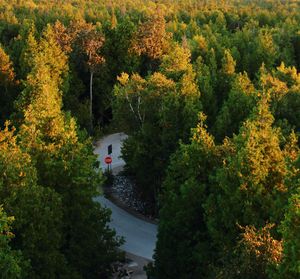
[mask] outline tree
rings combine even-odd
[[[61,250],[67,261],[69,276],[76,278],[107,278],[112,272],[111,263],[121,257],[120,253],[115,249],[121,244],[121,240],[115,237],[115,232],[108,228],[107,223],[109,219],[109,210],[100,207],[93,199],[98,194],[97,187],[103,182],[97,168],[96,158],[93,154],[91,142],[84,133],[78,131],[74,119],[62,111],[62,92],[63,78],[68,68],[66,55],[60,48],[53,35],[52,29],[49,25],[45,30],[44,36],[38,44],[39,51],[33,58],[33,69],[28,75],[23,96],[27,96],[26,101],[22,106],[24,117],[19,136],[21,144],[31,156],[37,171],[37,181],[46,189],[50,189],[61,197],[62,207],[61,214],[63,223],[61,227],[62,241]],[[56,57],[60,57],[59,61],[53,60],[54,53]]]
[[[12,63],[9,58],[9,57],[5,52],[2,46],[0,44],[0,62],[1,60],[0,69],[0,84],[4,86],[6,91],[9,84],[14,83],[15,75],[12,65]]]
[[[207,278],[210,273],[211,263],[214,257],[214,249],[206,225],[203,204],[206,200],[209,189],[209,177],[219,163],[217,147],[215,146],[213,137],[206,131],[206,126],[204,122],[206,118],[203,113],[199,115],[199,123],[193,131],[192,140],[191,144],[181,144],[179,149],[172,156],[170,165],[167,171],[166,179],[163,184],[163,189],[160,202],[162,207],[160,211],[160,219],[158,231],[158,238],[155,255],[154,273],[157,278]]]
[[[104,42],[104,38],[95,28],[92,24],[83,23],[77,27],[78,36],[78,40],[80,43],[80,47],[82,47],[83,51],[87,57],[86,63],[88,67],[90,74],[90,84],[89,88],[90,98],[90,132],[93,132],[93,79],[94,75],[98,70],[100,65],[104,63],[105,59],[99,52],[102,47]]]
[[[20,69],[20,75],[22,79],[25,79],[29,73],[33,65],[31,64],[33,60],[33,56],[37,53],[38,49],[36,37],[37,33],[35,25],[31,22],[29,25],[27,21],[26,25],[26,29],[23,33],[22,35],[24,40],[24,43],[22,47],[19,59]]]
[[[15,78],[15,74],[12,63],[9,57],[6,53],[1,45],[0,46],[0,100],[1,106],[0,125],[3,125],[5,121],[9,116],[12,112],[13,103],[16,97],[16,88],[17,82]]]
[[[77,36],[77,32],[75,32],[72,29],[73,26],[70,27],[72,28],[66,28],[58,19],[53,26],[53,31],[56,41],[62,50],[66,53],[70,53],[72,50],[72,45],[74,41],[76,36]]]
[[[270,91],[271,96],[272,100],[272,105],[271,107],[278,124],[283,130],[288,130],[289,134],[293,127],[298,133],[299,129],[300,131],[298,110],[300,103],[300,75],[295,67],[286,67],[283,62],[279,67],[271,73],[268,73],[266,70],[261,72],[260,79],[260,86]],[[287,121],[287,125],[282,125],[283,121]],[[285,126],[290,126],[291,128],[289,129]]]
[[[139,55],[144,54],[148,56],[152,59],[156,59],[162,57],[166,50],[168,46],[168,40],[169,36],[165,29],[165,22],[164,17],[161,11],[157,12],[152,17],[147,19],[144,23],[141,23],[136,33],[136,37],[133,43],[133,51],[137,52]]]
[[[156,72],[145,79],[134,73],[131,78],[126,73],[122,74],[119,78],[120,85],[115,87],[114,93],[116,97],[115,104],[114,113],[129,129],[130,135],[123,148],[123,156],[127,164],[127,169],[130,173],[134,173],[143,196],[152,203],[156,203],[164,175],[165,166],[168,164],[170,155],[175,151],[178,146],[179,138],[184,142],[188,141],[191,127],[195,126],[197,121],[197,113],[201,108],[200,93],[195,82],[195,74],[190,63],[190,54],[188,50],[184,49],[178,45],[175,45],[173,51],[168,55],[163,56],[160,68],[161,72]],[[155,161],[154,158],[160,158]]]
[[[191,59],[191,55],[190,51],[186,48],[181,47],[179,44],[174,43],[172,50],[170,53],[163,55],[162,60],[162,62],[160,66],[161,72],[165,74],[168,78],[172,78],[174,81],[178,81],[184,74],[190,71],[192,71],[192,67],[190,63]]]
[[[229,50],[227,49],[225,49],[224,54],[224,56],[222,60],[222,73],[226,75],[233,75],[235,72],[236,62],[233,58]]]
[[[287,202],[289,186],[286,182],[289,177],[294,175],[294,171],[288,163],[290,156],[282,147],[280,140],[281,136],[279,130],[272,127],[274,119],[269,110],[269,95],[264,93],[252,115],[242,126],[238,135],[233,137],[232,146],[232,150],[224,160],[223,165],[217,170],[216,174],[212,180],[214,184],[214,189],[205,203],[207,218],[207,224],[211,235],[217,245],[221,257],[226,263],[226,259],[233,251],[239,236],[239,227],[253,226],[257,229],[262,229],[267,223],[271,222],[278,226],[281,220],[283,220],[284,206]],[[280,239],[279,234],[272,230],[271,236],[276,240]],[[265,269],[261,275],[256,269],[256,276],[263,276]]]
[[[98,54],[99,50],[102,46],[104,40],[102,36],[96,33],[91,33],[93,34],[89,34],[89,38],[85,38],[84,47],[84,49],[88,57],[88,59],[87,63],[90,73],[90,107],[91,129],[91,133],[93,130],[93,115],[92,111],[93,95],[93,77],[99,66],[100,65],[105,61],[103,57],[102,56]]]
[[[283,197],[286,190],[284,183],[284,178],[286,174],[286,168],[282,151],[279,142],[279,131],[272,128],[273,117],[268,110],[268,104],[262,101],[258,107],[257,111],[251,120],[246,121],[242,127],[238,136],[234,137],[235,148],[236,152],[226,159],[223,166],[216,175],[216,180],[220,188],[224,194],[217,199],[220,203],[222,222],[216,217],[211,216],[212,220],[215,219],[216,225],[219,227],[223,226],[229,230],[228,237],[234,239],[236,228],[235,221],[242,225],[249,225],[262,226],[267,220],[273,220],[272,215],[279,213],[278,208],[273,195],[277,193],[276,197]],[[238,201],[243,201],[239,208],[237,205]],[[269,185],[273,185],[270,190]],[[226,245],[226,241],[221,241]],[[239,211],[242,206],[243,210]]]
[[[299,210],[300,206],[299,185],[297,187],[295,193],[291,195],[285,215],[285,217],[281,225],[281,230],[283,237],[283,258],[282,262],[279,267],[279,276],[277,275],[278,278],[297,278],[300,273],[300,259],[299,248],[300,244],[298,234],[299,236],[299,228],[300,212]],[[297,186],[300,184],[296,182]]]
[[[224,101],[213,128],[215,136],[220,143],[226,136],[231,137],[238,132],[241,125],[249,116],[255,104],[256,94],[256,90],[253,84],[249,79],[247,73],[238,74],[234,77],[230,86],[231,88],[229,92],[228,99]]]
[[[0,266],[1,278],[6,279],[10,278],[13,279],[22,278],[22,275],[26,275],[22,271],[22,265],[21,261],[23,260],[20,252],[12,250],[9,244],[14,235],[11,231],[11,224],[15,218],[11,217],[8,217],[4,211],[2,207],[0,207]]]
[[[96,106],[94,112],[96,117],[100,118],[102,123],[109,123],[112,117],[111,110],[113,95],[113,88],[117,81],[117,77],[123,72],[130,74],[137,73],[139,72],[141,59],[135,54],[130,51],[131,46],[134,34],[138,28],[131,18],[126,16],[119,19],[117,24],[114,29],[108,22],[103,25],[103,32],[105,37],[105,41],[103,46],[101,52],[105,59],[105,62],[95,81],[95,92],[94,97]]]
[[[217,82],[216,90],[217,94],[217,96],[216,94],[219,111],[220,110],[225,101],[228,99],[228,95],[230,91],[232,82],[233,82],[235,76],[236,76],[235,72],[236,62],[233,58],[230,51],[227,49],[225,49],[221,63],[221,69],[219,73],[219,78]]]
[[[146,80],[135,74],[130,78],[124,74],[119,78],[121,85],[115,88],[116,100],[115,114],[124,121],[127,127],[131,128],[130,133],[130,138],[125,142],[123,150],[123,156],[127,163],[128,167],[128,171],[135,173],[143,198],[149,201],[153,204],[157,197],[157,193],[161,180],[161,174],[162,168],[172,149],[177,143],[173,141],[166,142],[162,142],[162,136],[153,137],[154,134],[158,135],[159,131],[173,131],[178,134],[181,131],[172,130],[172,123],[166,118],[160,122],[160,117],[167,104],[175,109],[177,114],[179,102],[178,101],[179,95],[176,91],[176,84],[171,80],[159,73],[155,73]],[[155,156],[160,159],[153,163]],[[153,111],[156,106],[160,110]],[[172,112],[174,117],[175,111]]]
[[[273,238],[271,230],[272,230],[275,224],[267,224],[260,229],[257,229],[253,226],[239,227],[242,231],[240,238],[234,250],[229,253],[224,261],[224,266],[220,270],[216,278],[243,278],[247,279],[256,278],[274,278],[271,272],[274,272],[282,260],[282,241]]]
[[[4,130],[0,132],[0,148],[1,152],[0,163],[0,171],[2,179],[0,181],[0,197],[7,212],[14,215],[16,219],[13,226],[13,231],[16,236],[12,243],[12,247],[21,250],[25,259],[30,260],[31,269],[26,270],[29,278],[43,278],[48,276],[52,277],[59,273],[63,274],[65,266],[64,259],[60,251],[62,242],[61,241],[62,209],[60,196],[52,190],[37,185],[37,181],[36,172],[29,155],[21,150],[17,143],[17,138],[15,134],[15,129],[9,129],[8,123]]]
[[[144,55],[149,59],[145,61],[150,70],[155,70],[157,66],[155,60],[159,60],[162,56],[168,52],[170,35],[166,30],[165,21],[164,16],[161,10],[158,10],[150,17],[144,22],[140,24],[132,42],[132,51],[140,55]],[[146,73],[148,69],[147,68],[143,70]]]
[[[214,66],[205,64],[202,57],[200,55],[196,61],[194,66],[196,74],[196,78],[197,84],[201,93],[201,100],[203,107],[203,111],[207,116],[207,121],[208,127],[211,127],[215,120],[218,108],[216,95],[215,88],[216,86],[215,81],[217,73],[216,72],[215,63]]]
[[[59,194],[52,189],[36,185],[29,186],[18,189],[15,193],[16,197],[10,197],[8,201],[10,210],[13,211],[17,219],[14,229],[16,236],[14,246],[20,249],[26,259],[30,259],[31,270],[28,273],[28,278],[53,278],[60,274],[62,277],[70,274],[67,267],[67,263],[65,257],[61,251],[62,244],[63,244],[62,224],[63,211],[62,200]]]

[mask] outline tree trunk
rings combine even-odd
[[[90,133],[93,133],[93,110],[92,112],[93,106],[92,104],[93,100],[93,74],[94,74],[92,70],[90,73]]]

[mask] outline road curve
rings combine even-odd
[[[143,220],[139,219],[120,208],[107,199],[101,196],[94,199],[112,211],[112,219],[110,223],[110,227],[115,229],[118,235],[124,237],[126,242],[122,245],[121,249],[132,254],[142,257],[149,260],[152,260],[156,242],[157,234],[157,226]],[[94,153],[98,155],[98,159],[103,170],[107,167],[104,162],[104,159],[107,155],[107,146],[112,144],[112,170],[116,172],[124,166],[124,161],[120,158],[122,142],[127,136],[123,133],[117,133],[105,137],[97,142]]]

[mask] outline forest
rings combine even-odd
[[[147,268],[148,278],[163,279],[266,279],[300,279],[300,0],[131,0],[0,0],[0,279],[25,278],[111,278],[113,263],[124,258],[123,253],[118,249],[124,240],[109,228],[110,212],[94,201],[105,180],[93,151],[93,141],[106,133],[121,131],[129,135],[121,151],[126,164],[125,174],[134,180],[136,189],[148,204],[147,213],[159,218],[158,235],[154,260]]]

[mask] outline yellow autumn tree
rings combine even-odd
[[[60,195],[63,205],[62,212],[64,225],[62,229],[63,246],[62,251],[68,262],[68,277],[77,278],[84,275],[93,278],[104,276],[112,272],[111,262],[119,258],[120,254],[116,249],[122,241],[115,238],[114,233],[106,224],[110,217],[109,211],[100,207],[92,198],[99,194],[97,188],[102,182],[101,175],[96,166],[96,158],[93,154],[91,141],[82,131],[78,134],[75,120],[67,113],[62,110],[62,99],[64,79],[68,71],[68,60],[66,54],[59,46],[52,28],[49,24],[45,30],[41,39],[38,43],[37,50],[31,61],[32,68],[25,83],[25,89],[22,94],[21,106],[24,117],[18,136],[23,147],[31,156],[37,170],[37,181],[45,187],[50,188]],[[79,255],[85,254],[85,260],[81,259]]]
[[[15,74],[12,63],[9,56],[4,49],[0,43],[0,125],[4,124],[4,123],[9,117],[13,110],[13,103],[15,100],[17,94],[17,90],[16,90],[18,83],[16,80]]]

